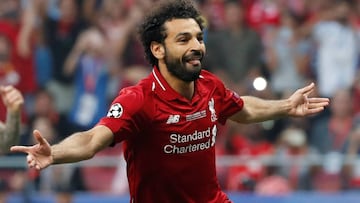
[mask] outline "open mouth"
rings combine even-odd
[[[201,64],[201,61],[198,59],[194,59],[190,60],[187,60],[186,62],[194,66],[197,66]]]
[[[197,53],[199,54],[193,54],[189,56],[185,57],[186,64],[187,63],[188,63],[194,66],[198,66],[202,64],[201,63],[202,58],[203,58],[201,53]]]

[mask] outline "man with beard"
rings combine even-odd
[[[227,119],[242,123],[258,122],[285,116],[305,116],[322,111],[329,102],[328,98],[307,98],[314,89],[314,83],[298,90],[287,99],[271,101],[249,96],[239,96],[234,92],[225,88],[223,84],[218,78],[201,67],[201,62],[205,54],[202,19],[191,0],[165,0],[156,7],[145,19],[139,30],[140,36],[145,49],[146,57],[154,68],[149,76],[134,86],[122,89],[119,94],[114,100],[107,115],[94,127],[87,131],[75,133],[59,143],[51,146],[41,135],[39,131],[35,130],[34,135],[39,144],[32,146],[13,146],[12,151],[27,153],[28,166],[40,170],[45,168],[52,164],[69,163],[92,158],[96,153],[105,148],[121,142],[125,143],[125,157],[127,164],[130,193],[130,202],[231,202],[221,190],[216,177],[215,156],[215,143],[219,124],[225,124]]]
[[[0,86],[0,94],[7,111],[6,120],[4,123],[0,121],[0,154],[6,153],[10,151],[10,146],[17,144],[20,137],[20,132],[21,112],[21,108],[24,102],[23,97],[19,90],[11,86]]]

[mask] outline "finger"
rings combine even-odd
[[[324,108],[330,104],[327,102],[319,102],[317,103],[309,103],[307,107],[307,108],[311,109],[312,108],[324,107]]]
[[[315,104],[318,103],[322,103],[329,104],[330,103],[329,100],[323,99],[312,99],[310,98],[308,99],[309,103]]]
[[[10,86],[1,86],[0,88],[0,92],[1,94],[5,94],[13,89],[13,86],[9,85]]]
[[[17,98],[20,94],[21,93],[15,90],[13,90],[11,91],[6,92],[6,98],[7,96],[8,100],[12,100],[13,98]]]
[[[324,110],[324,107],[316,107],[318,108],[307,109],[307,114],[315,114],[320,112]]]
[[[328,103],[331,101],[327,98],[309,98],[309,102],[314,103],[319,103],[324,102]]]
[[[307,106],[310,102],[308,97],[305,93],[305,95],[304,96],[303,94],[304,102]]]
[[[27,161],[28,167],[32,168],[33,166],[33,161],[35,160],[31,159],[27,159]]]
[[[16,92],[11,92],[7,94],[4,97],[4,99],[7,103],[12,104],[19,102],[19,103],[22,102],[20,103],[24,102],[21,100],[23,100],[20,93]]]
[[[36,161],[33,155],[29,154],[27,157],[27,162],[29,167],[32,168],[35,166],[36,162]]]
[[[307,86],[301,89],[301,91],[304,95],[308,96],[314,91],[315,85],[316,84],[312,83]]]
[[[305,114],[307,112],[305,111],[309,109],[309,101],[307,96],[305,95],[303,95],[303,99],[304,105],[303,107],[304,109]]]
[[[0,93],[3,94],[5,92],[6,88],[6,86],[1,85],[0,88]]]
[[[33,133],[34,137],[40,145],[46,145],[47,143],[47,142],[41,135],[40,131],[36,130],[34,130]]]
[[[30,155],[29,155],[25,158],[27,159],[27,163],[30,164],[33,159],[34,158]]]
[[[3,100],[6,104],[7,105],[13,103],[19,98],[20,98],[21,94],[21,93],[14,89],[9,89],[7,90],[3,90],[1,93],[2,98]],[[3,88],[6,89],[8,88]]]
[[[41,170],[41,167],[37,164],[36,163],[35,167],[37,170]]]
[[[34,160],[30,161],[29,165],[28,163],[29,167],[34,168],[36,166],[36,162],[37,161]]]
[[[32,147],[20,146],[12,146],[10,149],[10,151],[14,152],[18,152],[29,153],[31,148]]]
[[[308,104],[307,108],[310,109],[319,108],[320,107],[324,107],[328,105],[328,103],[326,102],[322,102],[320,103],[312,103]]]

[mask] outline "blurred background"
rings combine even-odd
[[[234,202],[260,202],[264,203],[279,202],[357,202],[360,198],[360,113],[360,0],[196,0],[207,24],[205,39],[207,50],[204,68],[211,71],[224,80],[227,86],[242,95],[248,94],[268,99],[284,98],[297,89],[314,81],[318,87],[313,96],[331,97],[331,105],[320,114],[306,118],[288,118],[247,125],[240,125],[229,122],[219,130],[217,142],[217,167],[220,184]],[[143,16],[157,0],[0,0],[0,84],[10,84],[19,88],[26,98],[23,112],[21,145],[33,145],[32,130],[38,128],[52,145],[74,132],[91,128],[106,112],[109,104],[121,88],[135,84],[153,69],[145,60],[141,44],[137,39],[136,28]],[[118,146],[101,151],[94,159],[74,164],[54,165],[40,172],[27,168],[24,154],[6,154],[0,157],[0,202],[125,202],[129,202],[126,174],[126,164],[122,156],[122,146]],[[0,119],[5,120],[6,108],[0,103]]]

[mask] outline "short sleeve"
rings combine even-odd
[[[217,108],[219,113],[219,121],[221,124],[225,124],[227,119],[234,114],[242,110],[244,103],[242,99],[235,91],[228,89],[220,79],[213,74],[207,71],[203,71],[203,74],[209,79],[208,86],[215,85],[214,90],[216,97]]]
[[[221,108],[220,112],[220,116],[219,121],[221,124],[225,124],[227,119],[234,114],[242,110],[244,103],[240,96],[235,92],[232,90],[231,90],[224,87],[223,88],[224,93],[222,99],[223,97],[221,104],[223,104],[219,107]]]
[[[140,118],[143,105],[143,96],[142,92],[136,89],[130,89],[126,88],[121,90],[118,96],[113,100],[111,105],[108,111],[107,115],[100,120],[97,125],[103,125],[109,128],[113,132],[114,136],[114,143],[117,143],[136,135],[140,132],[139,123]]]

